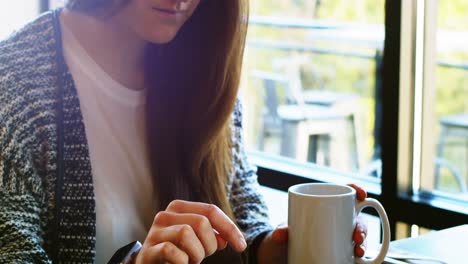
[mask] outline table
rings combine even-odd
[[[468,224],[459,226],[439,231],[435,231],[418,237],[398,240],[391,242],[389,251],[395,250],[396,251],[404,251],[435,258],[443,260],[450,264],[468,264]],[[430,262],[411,262],[414,263],[428,263]]]

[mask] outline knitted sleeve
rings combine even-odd
[[[42,183],[38,176],[38,169],[29,152],[25,151],[35,132],[27,129],[32,118],[26,110],[19,107],[24,102],[23,97],[14,92],[12,88],[7,90],[0,71],[0,263],[51,263],[43,246],[43,233],[41,221],[41,216],[45,209],[42,193]],[[7,87],[15,87],[10,83]]]
[[[10,59],[4,48],[0,44],[0,263],[51,263],[43,246],[43,225],[40,220],[45,209],[42,189],[43,185],[39,177],[39,170],[30,152],[26,151],[33,143],[35,131],[29,129],[32,123],[36,122],[43,113],[33,114],[34,107],[26,107],[26,93],[21,90],[18,84],[18,79],[14,78],[8,68],[15,63],[9,63]]]
[[[2,186],[0,192],[0,263],[51,263],[45,251],[42,246],[43,242],[41,235],[40,214],[41,209],[37,201],[32,195],[25,192],[21,193],[17,193],[5,190],[5,186]],[[0,177],[2,181],[7,177],[18,177],[16,169],[14,165],[8,164],[0,156]],[[18,183],[14,180],[8,184]]]
[[[234,175],[231,186],[230,201],[233,211],[233,213],[238,225],[244,233],[248,244],[252,243],[256,237],[272,229],[269,223],[268,210],[262,196],[259,192],[259,186],[256,173],[256,168],[250,165],[246,156],[243,144],[241,106],[238,100],[235,109],[233,119],[233,155]]]

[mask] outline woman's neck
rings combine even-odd
[[[144,88],[144,50],[147,42],[140,38],[122,22],[120,16],[114,16],[103,19],[99,19],[93,16],[64,9],[61,15],[60,19],[72,32],[86,51],[105,72],[109,74],[112,78],[130,89],[136,90],[140,90]]]

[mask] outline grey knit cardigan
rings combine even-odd
[[[59,9],[45,13],[0,43],[0,263],[93,263],[95,255],[95,229],[96,221],[93,185],[89,153],[79,101],[72,77],[64,61],[61,46],[60,26],[58,22]],[[245,234],[248,244],[272,228],[268,225],[267,210],[261,196],[257,192],[258,183],[254,168],[247,163],[242,144],[241,123],[241,114],[238,103],[232,116],[233,124],[233,143],[234,170],[227,187],[229,198],[237,224]]]

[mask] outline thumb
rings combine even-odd
[[[288,240],[288,226],[286,225],[280,225],[274,230],[273,231],[271,235],[272,241],[276,242],[274,243],[282,244],[286,243]]]

